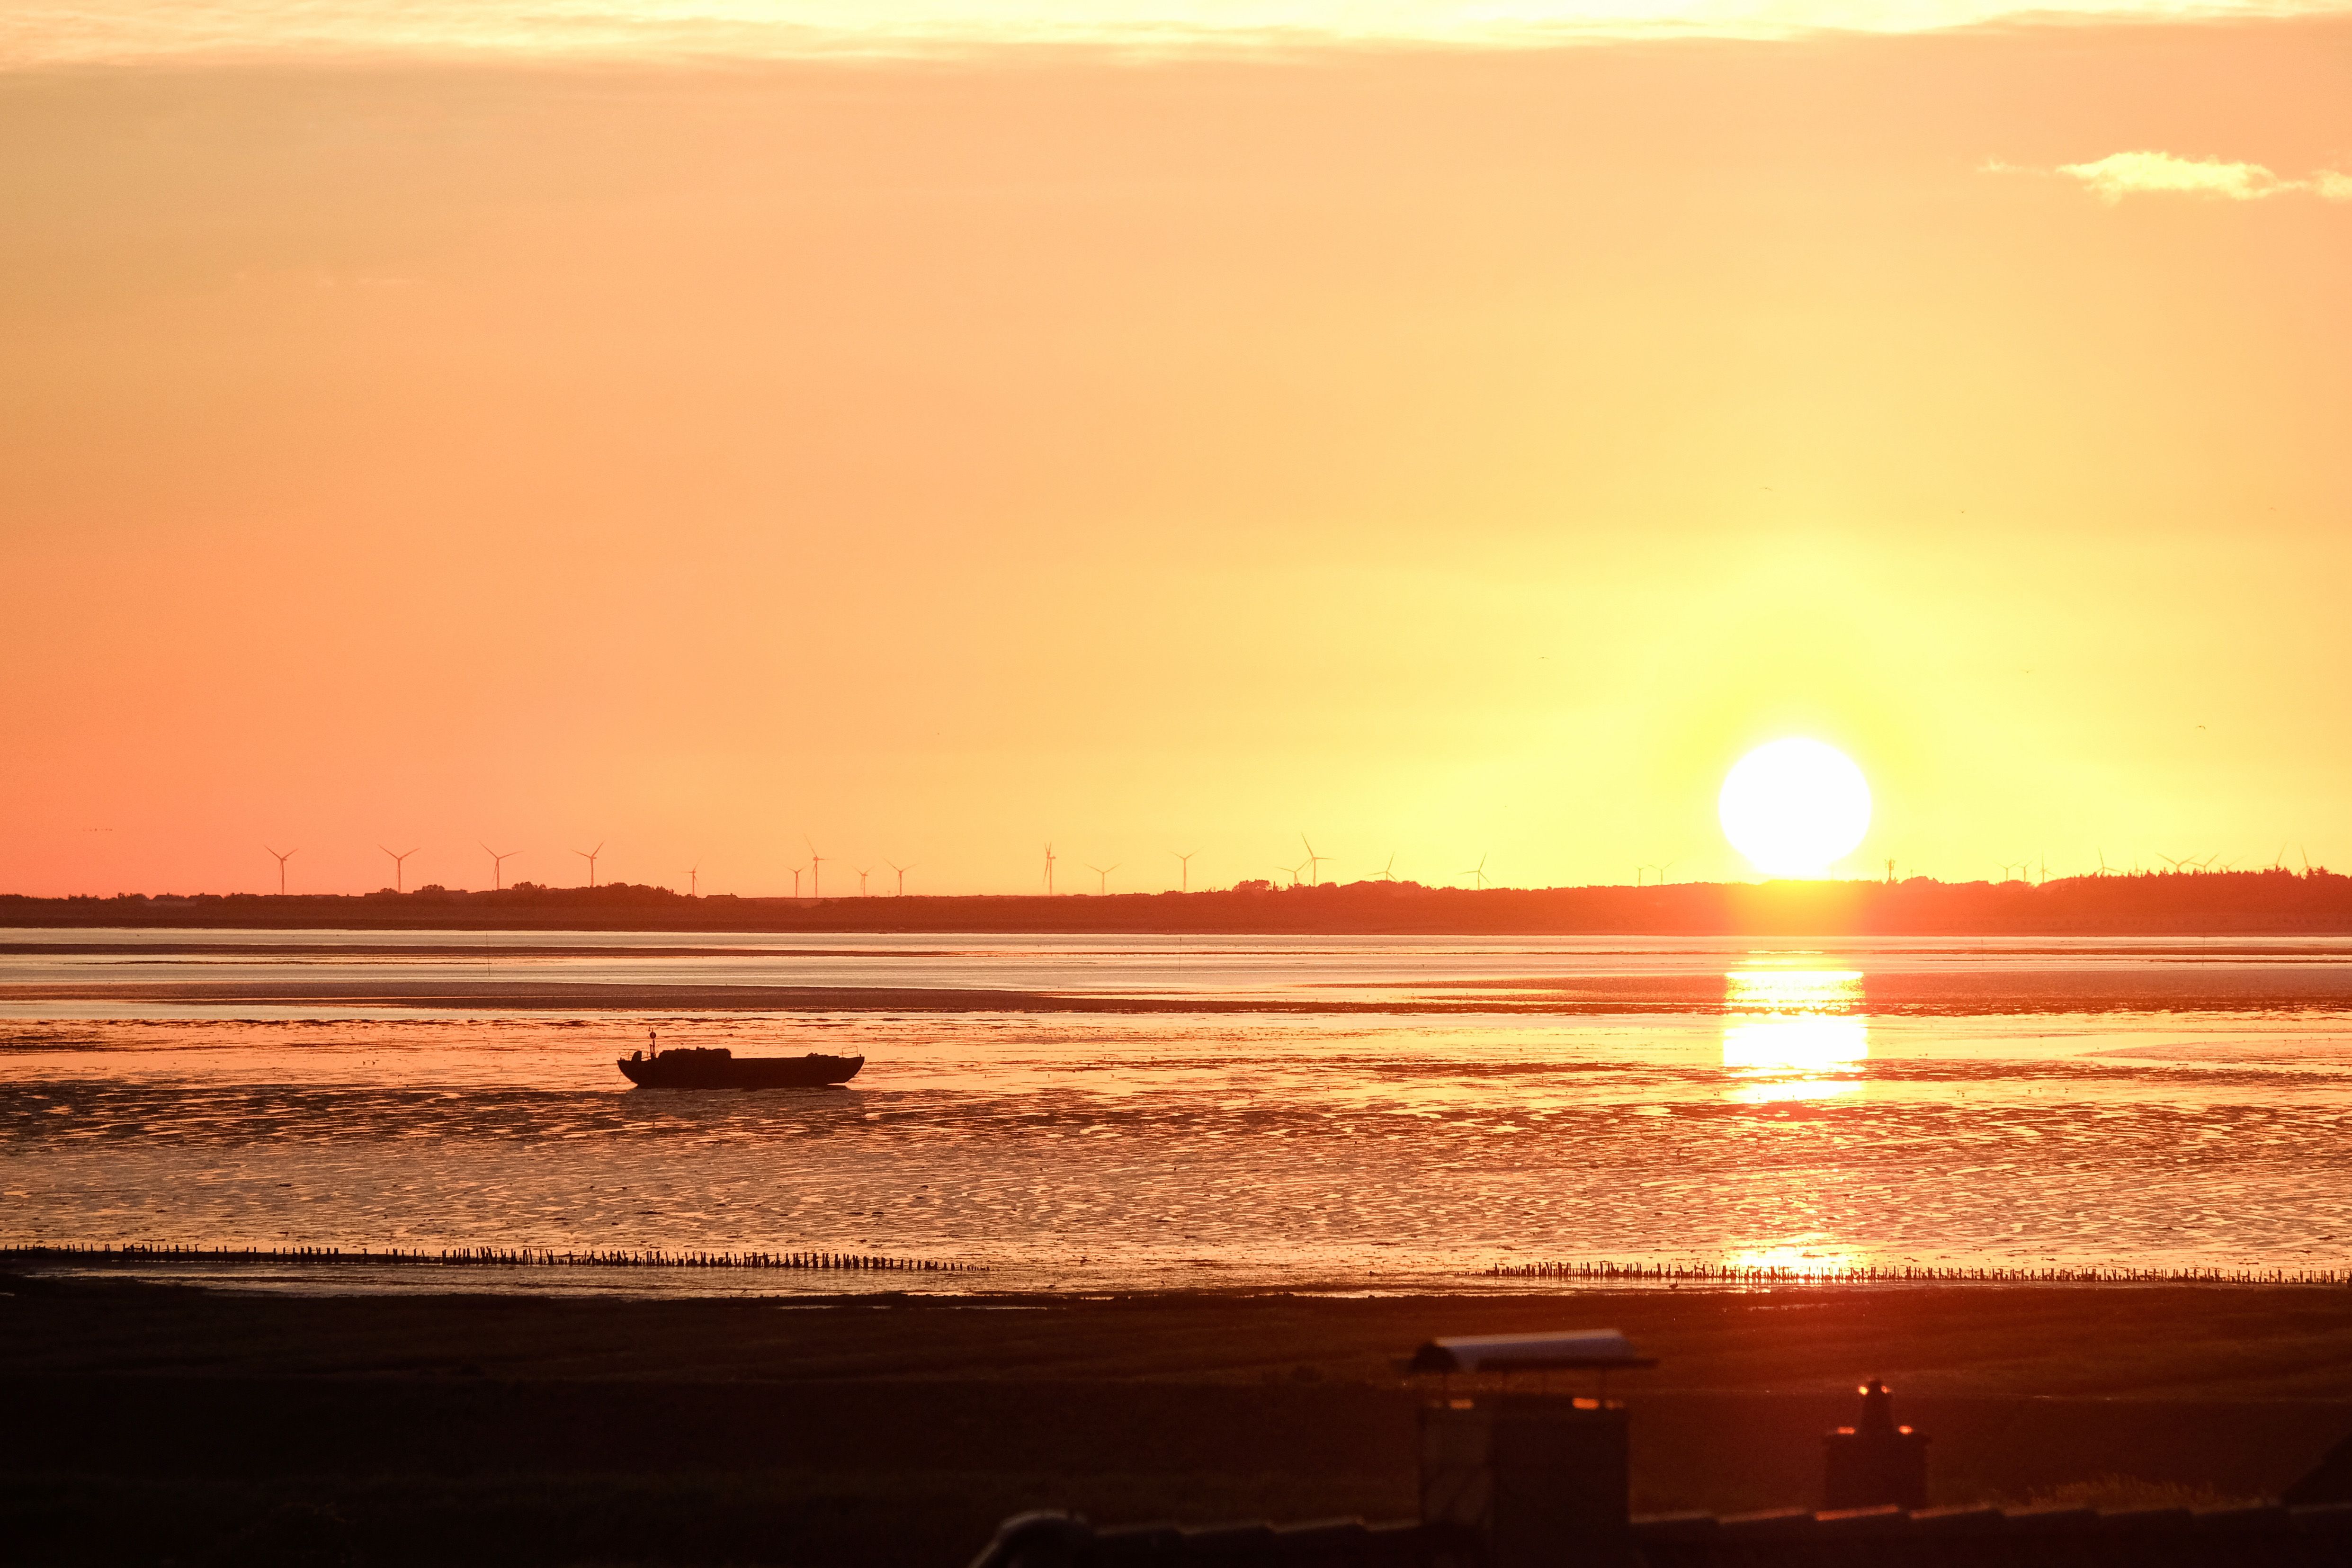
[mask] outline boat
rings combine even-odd
[[[706,1089],[751,1089],[838,1085],[854,1078],[865,1064],[863,1056],[843,1057],[809,1053],[801,1057],[735,1057],[729,1047],[671,1047],[649,1056],[640,1052],[617,1061],[620,1070],[632,1083],[647,1088]]]

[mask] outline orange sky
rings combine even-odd
[[[1140,61],[1064,49],[905,63],[344,62],[21,68],[0,75],[0,498],[10,637],[0,702],[0,889],[37,893],[275,889],[263,841],[296,846],[295,890],[372,889],[412,843],[409,883],[488,884],[478,838],[524,850],[508,876],[576,882],[572,848],[605,840],[604,878],[786,892],[805,835],[841,868],[913,860],[910,890],[1026,890],[1052,838],[1070,887],[1167,886],[1192,848],[1196,883],[1276,874],[1308,831],[1336,875],[1457,880],[1477,861],[1516,884],[1738,874],[1713,819],[1716,784],[1746,746],[1792,731],[1845,746],[1871,776],[1880,816],[1852,861],[1969,879],[2045,852],[2054,871],[2188,853],[2352,863],[2344,671],[2352,668],[2352,23],[2321,21],[1467,50],[1406,48]]]

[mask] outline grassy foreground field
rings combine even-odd
[[[1846,1417],[1858,1377],[1889,1378],[1905,1417],[1930,1434],[1938,1500],[2197,1500],[2274,1494],[2352,1427],[2352,1290],[2262,1288],[1971,1287],[1359,1299],[1197,1294],[1114,1299],[774,1300],[252,1296],[33,1273],[1,1279],[0,1561],[18,1563],[961,1563],[1009,1511],[1071,1506],[1104,1521],[1411,1514],[1412,1396],[1395,1363],[1428,1336],[1562,1326],[1620,1326],[1664,1364],[1618,1383],[1634,1410],[1636,1509],[1748,1509],[1815,1502],[1821,1430]]]

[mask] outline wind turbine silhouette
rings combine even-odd
[[[394,860],[395,868],[395,892],[404,891],[404,860],[417,851],[415,847],[409,851],[397,853],[390,851],[388,847],[379,845],[380,849]]]
[[[1096,871],[1098,876],[1098,894],[1107,894],[1107,880],[1108,873],[1118,868],[1119,863],[1114,863],[1110,868],[1101,868],[1088,864],[1087,868]]]
[[[789,868],[793,879],[793,897],[797,900],[800,897],[800,884],[803,868],[797,866]]]
[[[604,841],[600,841],[595,849],[591,851],[572,851],[584,859],[588,862],[588,887],[593,889],[595,886],[595,863],[604,847]]]
[[[1392,871],[1395,852],[1391,851],[1380,874],[1379,879],[1385,881],[1393,881]]]
[[[907,871],[914,868],[914,863],[903,866],[886,861],[885,864],[889,866],[897,875],[897,896],[904,896],[904,879]]]
[[[1180,860],[1180,892],[1189,892],[1189,862],[1198,852],[1169,852]]]
[[[804,838],[810,848],[812,857],[810,864],[812,896],[821,900],[821,866],[823,858],[816,851],[812,839]]]
[[[689,897],[698,897],[698,863],[689,869],[690,887]]]
[[[266,850],[278,859],[280,871],[280,897],[286,894],[286,863],[291,857],[299,852],[299,848],[281,853],[265,844]]]
[[[2097,875],[2102,878],[2109,876],[2111,872],[2104,858],[2104,851],[2102,847],[2096,850],[2098,864]]]
[[[1306,868],[1307,863],[1303,861],[1297,866],[1286,868],[1276,868],[1290,877],[1293,888],[1298,885],[1300,874]]]
[[[857,874],[860,879],[860,890],[859,897],[862,899],[867,896],[868,879],[870,875],[870,868],[857,868]]]
[[[1308,879],[1310,885],[1320,885],[1319,867],[1323,860],[1329,858],[1319,857],[1313,849],[1311,843],[1302,831],[1301,838],[1307,851],[1307,859],[1304,863],[1308,870]]]
[[[515,858],[520,852],[498,852],[491,850],[487,844],[478,841],[493,861],[494,876],[494,891],[502,888],[502,865],[505,858]]]
[[[1053,896],[1055,891],[1054,866],[1056,858],[1052,845],[1049,841],[1045,847],[1045,891],[1047,896]]]
[[[1477,886],[1481,890],[1486,887],[1487,879],[1483,868],[1488,857],[1482,853],[1482,858],[1476,868],[1465,874],[1474,877]]]

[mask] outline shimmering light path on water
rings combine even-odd
[[[2169,948],[2084,944],[1751,950],[1707,943],[1383,942],[1385,969],[1369,975],[1357,945],[1253,942],[1230,963],[1210,944],[1089,942],[1070,961],[1048,944],[942,944],[859,938],[903,986],[944,968],[951,984],[1079,994],[1150,984],[1175,962],[1202,991],[1300,997],[1370,980],[1398,999],[1396,1013],[658,1012],[665,1042],[864,1053],[870,1065],[847,1090],[709,1095],[631,1089],[611,1063],[644,1040],[646,1015],[312,1007],[315,1018],[239,1021],[226,1005],[61,1004],[14,999],[0,1029],[0,1241],[862,1251],[989,1263],[992,1288],[1318,1284],[1402,1289],[1514,1261],[1577,1258],[2089,1266],[2343,1268],[2352,1258],[2352,1016],[2313,1000],[2345,982],[2352,959],[2327,944]],[[1417,1013],[1410,998],[1440,991],[1496,995],[1544,976],[1574,982],[1583,1006],[1615,985],[1649,999],[1641,1012]],[[2116,1011],[2116,985],[2140,973],[2223,997],[2231,1005]],[[1926,965],[1958,1003],[1880,1013],[1873,992]],[[781,984],[840,984],[858,961],[825,955],[764,962]],[[1662,975],[1706,979],[1706,1000],[1667,1009],[1647,985]],[[0,983],[36,986],[53,955],[6,959]],[[838,1281],[759,1278],[740,1288],[831,1289]],[[628,1284],[631,1289],[707,1289],[695,1276]]]

